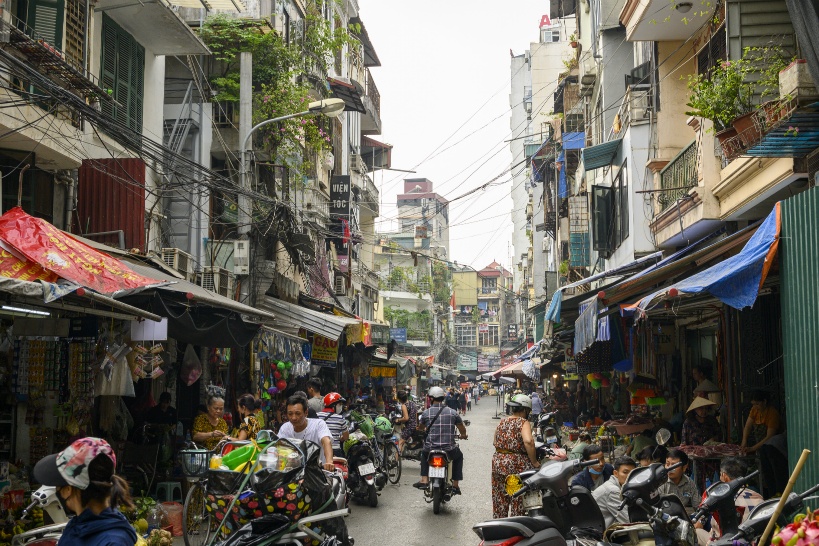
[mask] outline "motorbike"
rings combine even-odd
[[[716,482],[707,489],[705,498],[690,519],[695,523],[707,516],[717,512],[719,519],[719,523],[721,534],[732,536],[738,532],[740,521],[735,504],[735,499],[740,492],[760,471],[756,471],[748,475],[728,482]]]
[[[439,514],[442,505],[450,501],[453,495],[453,487],[451,482],[452,470],[452,463],[446,451],[439,449],[431,449],[427,456],[427,460],[429,467],[429,486],[424,490],[424,498],[427,503],[433,503],[433,514]]]
[[[735,533],[729,533],[723,532],[723,536],[711,544],[715,546],[726,546],[749,545],[757,542],[761,537],[779,502],[780,498],[774,498],[763,502],[756,506],[750,513],[748,518],[743,522],[739,524]],[[803,508],[803,501],[819,490],[819,484],[800,494],[790,493],[777,524],[784,527],[789,521],[788,517],[795,513]]]
[[[12,539],[12,546],[55,546],[69,519],[58,500],[56,496],[56,487],[50,486],[42,486],[32,494],[32,501],[22,514],[23,521],[35,509],[41,509],[50,517],[53,524],[41,527],[22,533],[16,534]]]
[[[347,488],[351,497],[367,502],[371,507],[376,507],[378,503],[378,492],[385,486],[387,478],[385,473],[377,472],[375,461],[376,457],[370,439],[367,435],[360,431],[350,432],[349,439],[343,444],[347,463]]]
[[[551,544],[555,546],[566,544],[566,539],[576,539],[593,543],[601,539],[604,531],[604,519],[596,501],[589,490],[580,486],[570,486],[570,478],[583,468],[597,464],[596,460],[589,461],[571,460],[546,462],[538,469],[507,477],[506,486],[508,494],[515,498],[521,497],[526,516],[502,518],[479,523],[473,526],[473,530],[483,541],[484,546],[508,543],[516,539],[520,540],[517,544],[525,546]]]
[[[555,444],[562,447],[562,440],[559,431],[559,414],[557,410],[552,410],[540,414],[536,427],[537,432],[536,436],[539,441],[546,443],[550,445]]]

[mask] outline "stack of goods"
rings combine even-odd
[[[68,387],[72,404],[72,412],[68,427],[70,434],[75,435],[82,430],[90,430],[94,396],[94,370],[93,365],[96,360],[95,350],[96,346],[95,338],[73,338],[68,345]]]
[[[678,448],[683,451],[692,458],[700,459],[711,458],[738,457],[745,455],[745,450],[739,445],[709,441],[702,445],[682,445]]]

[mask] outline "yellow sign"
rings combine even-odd
[[[370,377],[374,378],[378,377],[382,377],[387,378],[396,377],[396,368],[380,366],[370,366]]]
[[[338,358],[338,350],[339,344],[337,340],[333,340],[316,334],[313,335],[312,354],[312,361],[316,364],[334,366]]]

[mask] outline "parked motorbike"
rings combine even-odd
[[[762,502],[752,510],[746,520],[738,525],[736,532],[732,534],[724,532],[722,537],[713,543],[713,546],[726,546],[749,545],[757,542],[761,537],[779,502],[779,497]],[[795,513],[803,509],[803,501],[819,490],[819,484],[800,494],[790,493],[777,524],[783,526],[789,522],[789,517]]]
[[[32,501],[22,514],[23,521],[36,508],[40,508],[50,517],[53,524],[41,527],[22,533],[16,534],[12,539],[12,546],[55,546],[65,526],[69,519],[58,500],[56,496],[56,487],[50,486],[42,486],[32,494]]]
[[[552,410],[541,413],[536,424],[537,440],[546,443],[550,445],[555,444],[562,446],[562,439],[559,432],[559,412],[556,410]]]
[[[579,470],[597,464],[596,460],[588,461],[573,460],[561,462],[553,461],[547,462],[538,470],[532,470],[507,477],[507,493],[514,498],[521,497],[526,516],[504,518],[478,523],[472,529],[483,541],[484,546],[500,544],[519,539],[517,544],[526,546],[547,544],[557,546],[566,544],[566,539],[601,540],[604,529],[604,520],[596,501],[588,489],[578,486],[570,486],[570,478]]]
[[[442,505],[450,501],[453,495],[453,487],[451,482],[452,470],[452,463],[446,451],[438,449],[432,449],[427,456],[427,460],[429,467],[429,485],[424,491],[425,502],[433,504],[433,514],[439,514]]]
[[[705,498],[701,503],[691,519],[694,523],[714,513],[718,514],[721,534],[732,536],[739,531],[740,518],[735,505],[735,499],[740,492],[760,471],[756,471],[748,475],[728,482],[716,482],[707,489]]]
[[[350,432],[349,438],[344,444],[344,451],[346,456],[348,469],[347,480],[347,487],[351,497],[367,502],[371,507],[376,507],[378,503],[378,493],[386,483],[386,475],[382,473],[377,473],[375,464],[376,458],[369,438],[361,431]]]

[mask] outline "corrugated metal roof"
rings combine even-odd
[[[277,327],[297,330],[302,327],[310,332],[335,340],[339,338],[347,325],[361,324],[361,320],[322,313],[270,297],[265,297],[259,307],[276,315]]]
[[[615,139],[601,144],[585,148],[582,151],[583,164],[585,171],[590,171],[610,165],[612,162],[623,139]]]

